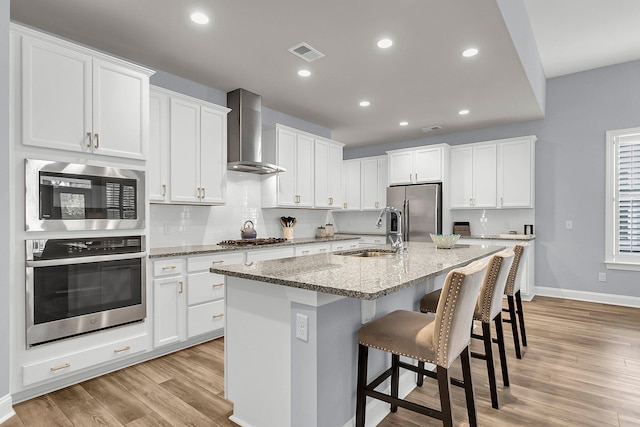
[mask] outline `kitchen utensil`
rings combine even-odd
[[[241,238],[244,239],[254,239],[257,237],[257,233],[251,220],[248,220],[244,223],[243,228],[240,229],[241,233]]]

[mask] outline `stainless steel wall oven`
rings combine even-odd
[[[26,341],[28,347],[101,329],[143,320],[146,316],[146,252],[144,236],[26,240]]]
[[[140,229],[144,228],[145,212],[145,180],[143,171],[41,160],[27,159],[25,166],[26,191],[25,222],[27,231],[44,231]]]

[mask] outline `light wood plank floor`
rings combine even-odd
[[[524,303],[528,342],[522,361],[515,358],[509,325],[505,329],[511,387],[502,388],[499,366],[496,362],[501,409],[491,409],[484,361],[472,359],[479,422],[481,426],[572,426],[623,427],[640,426],[640,309],[629,308],[558,299],[536,297],[534,301]],[[219,339],[166,356],[15,405],[16,416],[4,423],[2,427],[43,426],[235,426],[227,419],[233,406],[223,399],[223,340]],[[438,421],[401,409],[397,413],[388,415],[379,426],[386,427],[440,426]],[[423,388],[412,391],[410,398],[417,402],[438,407],[437,388],[432,380],[426,379]],[[452,393],[457,426],[468,426],[462,390],[454,387]],[[480,343],[473,339],[473,349],[481,350]]]

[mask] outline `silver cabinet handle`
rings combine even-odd
[[[206,190],[203,186],[202,191],[202,199],[206,198]]]
[[[94,146],[96,149],[99,148],[99,135],[97,132],[95,135],[95,146]]]
[[[503,206],[504,205],[503,198],[504,197],[500,197],[500,205]]]
[[[178,282],[179,284],[179,294],[182,294],[184,290],[184,285],[182,281]]]
[[[212,287],[215,288],[219,288],[224,286],[224,283],[219,283],[217,284],[213,284]]]
[[[115,349],[114,352],[114,353],[118,353],[130,350],[132,348],[129,346],[124,347],[119,349]]]
[[[86,147],[91,147],[93,144],[92,134],[91,132],[87,132],[88,141],[86,145]]]
[[[333,205],[333,199],[331,196],[329,199],[329,204],[330,206]]]
[[[170,265],[172,266],[168,266],[162,267],[162,270],[170,270],[175,269],[178,267],[175,265]]]
[[[347,209],[348,204],[346,203],[347,202],[343,203],[343,208],[346,209]]]
[[[308,254],[309,252],[309,250],[303,250],[302,253],[304,254]]]
[[[162,184],[162,196],[166,196],[166,188],[167,188],[166,184]]]
[[[318,252],[326,252],[326,248],[322,248],[318,250],[320,251]]]
[[[342,250],[343,248],[343,246],[339,246],[335,248],[338,250]]]
[[[224,263],[224,260],[214,260],[213,259],[212,264],[220,264]]]
[[[214,318],[214,319],[223,317],[225,315],[222,313],[218,314],[216,314],[211,317]]]
[[[415,180],[417,183],[418,179],[418,175],[419,174],[415,173]]]

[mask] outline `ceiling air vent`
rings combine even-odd
[[[422,131],[426,133],[428,132],[442,129],[442,127],[438,125],[432,125],[434,126],[425,127],[421,128]]]
[[[311,62],[324,56],[325,55],[305,42],[302,42],[288,49],[288,51],[301,58],[308,62]]]

